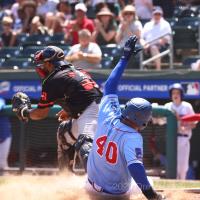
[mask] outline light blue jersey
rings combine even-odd
[[[100,104],[98,122],[98,126],[96,134],[94,140],[92,149],[89,155],[87,166],[88,175],[88,179],[92,182],[103,188],[105,190],[113,194],[120,194],[124,193],[128,191],[131,185],[131,180],[132,178],[128,170],[128,166],[133,163],[142,163],[143,151],[143,140],[141,135],[137,131],[132,128],[127,126],[120,122],[121,111],[117,95],[105,95]]]

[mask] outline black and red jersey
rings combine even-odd
[[[74,118],[76,118],[94,101],[99,101],[102,96],[102,94],[98,86],[94,80],[90,76],[90,75],[80,68],[76,68],[69,64],[65,64],[67,65],[61,66],[54,71],[43,81],[41,97],[37,108],[44,108],[53,106],[54,104],[58,104]]]

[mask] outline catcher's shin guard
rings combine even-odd
[[[76,172],[83,172],[85,170],[86,173],[87,171],[87,162],[90,150],[91,150],[92,146],[93,139],[90,136],[81,134],[78,138],[76,143],[74,145],[76,153],[75,151],[75,153],[73,167],[73,171]],[[76,167],[76,164],[77,156],[84,167],[84,170]]]
[[[60,124],[58,128],[57,135],[57,152],[58,166],[60,170],[63,170],[67,168],[71,170],[72,170],[72,163],[74,155],[74,151],[75,152],[73,144],[69,143],[67,140],[68,137],[70,137],[71,141],[75,142],[76,140],[72,134],[71,131],[72,124],[71,120],[69,121],[65,121]],[[67,139],[65,136],[67,133]]]

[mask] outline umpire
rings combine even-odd
[[[92,78],[86,72],[79,68],[76,68],[72,65],[64,61],[64,54],[63,50],[55,46],[48,46],[42,50],[35,53],[34,59],[37,64],[36,71],[42,79],[42,91],[40,100],[36,109],[31,109],[30,101],[27,95],[23,93],[16,93],[13,97],[13,110],[20,120],[27,122],[29,119],[36,120],[40,120],[46,118],[51,107],[55,104],[61,105],[62,109],[57,115],[60,122],[62,122],[59,127],[57,136],[58,146],[58,159],[59,167],[63,168],[63,157],[66,157],[66,152],[72,152],[74,147],[76,151],[81,158],[86,170],[86,165],[87,159],[92,143],[93,136],[96,130],[97,123],[98,105],[102,96],[102,94],[98,86]]]

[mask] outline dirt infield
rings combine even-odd
[[[51,176],[40,176],[36,175],[32,176],[29,175],[7,176],[0,177],[0,199],[3,200],[64,200],[85,200],[96,199],[93,197],[89,197],[87,193],[86,193],[84,189],[85,182],[86,176],[78,176],[71,174],[64,173],[66,174]],[[174,200],[195,200],[200,199],[200,193],[192,191],[187,192],[180,189],[182,188],[176,187],[181,183],[174,181],[168,181],[154,180],[154,186],[166,195],[167,199]],[[200,188],[200,182],[193,182],[193,185],[191,184],[193,188]],[[146,199],[141,195],[136,197],[132,196],[131,199],[137,199],[141,200]],[[182,186],[189,188],[189,184],[186,183]],[[172,187],[169,187],[171,183]]]

